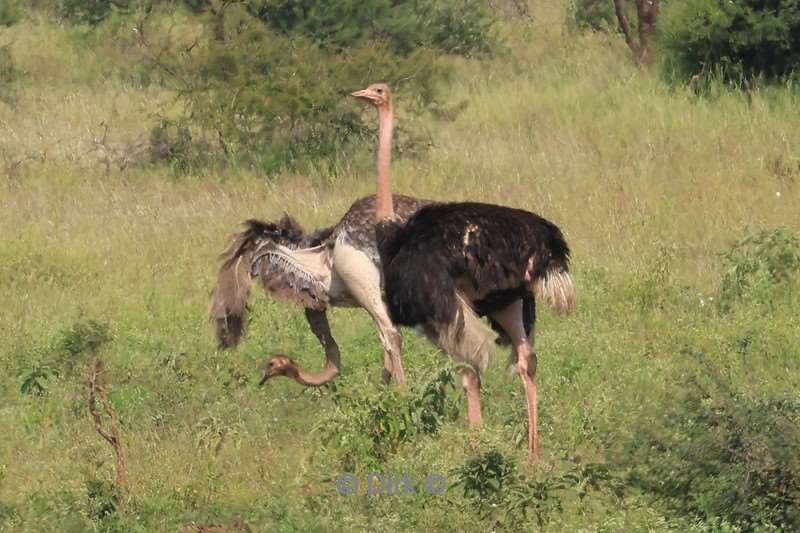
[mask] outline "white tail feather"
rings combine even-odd
[[[543,277],[536,280],[533,285],[535,295],[542,299],[555,311],[562,314],[567,314],[573,312],[576,306],[576,293],[572,277],[569,272],[560,270],[549,270]]]

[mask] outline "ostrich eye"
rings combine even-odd
[[[268,364],[268,367],[271,368],[275,366],[275,363],[272,361],[271,360]]]
[[[383,94],[383,89],[379,88],[375,91],[379,94]]]

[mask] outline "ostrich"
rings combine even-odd
[[[382,160],[380,155],[377,187],[376,232],[382,267],[385,296],[390,316],[395,324],[419,328],[454,360],[464,363],[459,370],[466,395],[468,420],[471,425],[480,423],[480,372],[486,369],[495,330],[500,334],[499,341],[512,343],[512,358],[523,383],[528,413],[528,458],[534,463],[539,457],[537,418],[536,355],[533,349],[533,328],[535,320],[535,295],[543,299],[557,312],[571,312],[575,306],[575,290],[569,271],[569,249],[559,227],[535,214],[523,210],[483,203],[432,203],[421,207],[405,222],[394,217],[388,166],[388,153],[384,151]],[[351,95],[368,101],[377,108],[380,125],[380,146],[390,143],[393,108],[389,87],[385,84],[374,84]],[[489,316],[491,328],[480,319]]]
[[[405,380],[401,357],[402,339],[396,326],[391,321],[380,290],[380,259],[375,237],[376,196],[368,196],[355,201],[337,225],[308,233],[288,214],[276,223],[252,219],[245,222],[243,231],[233,236],[229,245],[221,257],[222,262],[211,298],[208,315],[214,323],[219,344],[223,349],[235,346],[247,329],[247,302],[253,277],[260,279],[265,290],[274,297],[295,302],[304,308],[308,324],[324,349],[326,360],[324,369],[317,373],[306,372],[293,360],[284,355],[277,355],[266,361],[263,383],[271,377],[284,375],[306,386],[321,386],[335,378],[340,371],[340,352],[329,326],[326,310],[331,306],[362,307],[369,313],[377,327],[384,354],[383,382],[388,383],[393,376],[398,386],[403,387]],[[403,222],[428,201],[400,195],[393,196],[397,220]]]

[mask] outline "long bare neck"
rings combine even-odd
[[[378,220],[387,219],[392,219],[394,215],[391,187],[390,167],[393,131],[393,109],[390,101],[386,106],[378,108],[379,122],[379,134],[377,158],[377,183],[376,206],[376,216]]]
[[[329,361],[323,371],[316,373],[308,372],[296,365],[291,373],[287,373],[287,377],[293,379],[302,385],[307,386],[320,386],[326,384],[338,375],[339,371],[336,365],[335,365]]]

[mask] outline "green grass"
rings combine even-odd
[[[0,288],[3,294],[0,355],[0,529],[15,531],[177,531],[182,525],[245,522],[256,531],[425,530],[615,531],[730,530],[736,499],[719,513],[691,514],[636,479],[649,476],[633,451],[654,438],[676,445],[674,454],[654,447],[650,452],[670,465],[682,448],[670,420],[691,420],[685,395],[699,387],[712,399],[735,397],[743,402],[798,397],[800,368],[798,275],[741,297],[724,313],[718,305],[727,264],[721,254],[746,235],[781,227],[800,234],[800,158],[795,141],[800,133],[796,93],[779,87],[746,94],[721,90],[702,100],[634,69],[623,43],[609,36],[566,34],[563,9],[545,3],[529,28],[508,27],[506,52],[487,62],[461,62],[447,98],[449,105],[467,104],[454,120],[425,122],[434,144],[427,153],[395,162],[396,190],[429,198],[482,200],[531,209],[559,224],[571,245],[580,306],[574,315],[563,319],[543,310],[537,328],[543,462],[535,471],[524,467],[524,401],[518,379],[506,375],[504,353],[497,354],[484,380],[484,427],[468,430],[460,390],[447,387],[440,431],[380,434],[381,458],[363,446],[356,421],[369,418],[373,403],[388,410],[374,423],[401,423],[401,414],[446,364],[435,348],[406,330],[404,356],[411,389],[403,395],[379,385],[382,357],[373,326],[362,310],[333,310],[331,327],[342,348],[344,370],[334,390],[301,390],[295,383],[278,379],[258,389],[258,365],[270,352],[283,348],[308,367],[319,368],[323,357],[299,310],[255,294],[250,334],[236,352],[217,351],[205,313],[219,252],[239,221],[254,216],[274,218],[287,210],[309,227],[334,223],[355,199],[373,190],[370,147],[335,169],[267,176],[243,168],[180,175],[165,167],[106,165],[94,142],[109,123],[108,143],[124,152],[148,136],[154,103],[171,97],[154,86],[143,90],[117,74],[100,44],[85,48],[66,30],[43,19],[0,29],[0,45],[10,41],[16,66],[23,71],[14,105],[0,106]],[[495,449],[517,469],[504,489],[476,501],[457,487],[443,495],[343,496],[336,493],[335,477],[352,466],[362,478],[377,464],[388,475],[441,473],[454,485],[468,460]],[[114,461],[109,446],[96,435],[85,401],[88,364],[96,354],[105,360],[110,398],[119,416],[131,485],[124,510],[108,512]],[[109,338],[94,350],[78,344],[91,320],[106,327]],[[38,369],[43,395],[25,394],[20,388]],[[590,483],[596,465],[609,469],[609,477]],[[527,501],[527,516],[509,514],[517,501]]]

